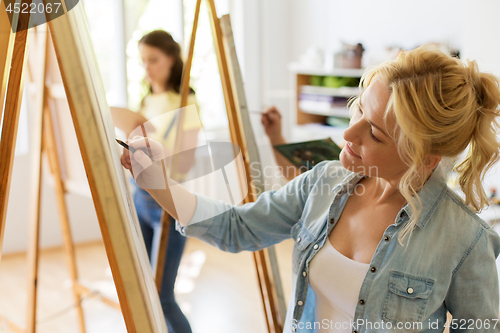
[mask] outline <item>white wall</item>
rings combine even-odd
[[[25,155],[15,157],[11,185],[10,195],[5,229],[5,233],[2,254],[26,251],[28,244],[30,206],[29,197],[31,181],[30,177],[31,171],[30,157]],[[100,230],[91,197],[74,194],[67,194],[66,200],[73,239],[75,243],[97,240],[101,238]],[[44,164],[46,168],[43,180],[41,199],[40,245],[42,248],[53,247],[62,245],[62,240],[58,208],[54,189],[47,177],[48,165]]]
[[[439,1],[425,0],[416,2],[389,0],[370,1],[366,0],[349,1],[329,0],[292,0],[291,33],[294,41],[291,50],[291,57],[296,60],[301,53],[311,45],[317,45],[326,50],[335,50],[339,48],[340,42],[355,43],[361,42],[366,49],[380,48],[387,45],[392,45],[411,48],[423,43],[447,41],[451,46],[459,47],[461,42],[461,28],[463,24],[462,5],[464,1],[443,0]]]
[[[2,254],[25,251],[28,247],[29,223],[31,204],[29,200],[32,182],[30,177],[32,165],[29,154],[25,151],[21,151],[21,154],[15,155],[7,213],[4,242],[2,250]],[[95,211],[88,187],[82,188],[83,195],[70,193],[66,195],[66,201],[73,239],[76,243],[101,239],[100,231]],[[52,178],[47,163],[43,163],[41,200],[40,243],[41,248],[60,246],[62,242],[59,214]],[[17,139],[18,143],[27,142],[31,142],[34,124],[30,121],[34,118],[31,114],[32,109],[27,109],[23,101],[23,111],[27,113],[28,123],[20,122],[20,126]]]

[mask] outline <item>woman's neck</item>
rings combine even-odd
[[[400,192],[398,186],[398,182],[391,182],[381,178],[375,177],[369,177],[364,179],[363,186],[364,184],[365,189],[364,189],[366,196],[381,204],[390,202],[395,204],[399,206],[404,205],[406,201]]]
[[[152,83],[151,86],[152,94],[159,94],[168,91],[164,84],[160,84]]]

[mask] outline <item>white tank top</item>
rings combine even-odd
[[[318,332],[347,333],[352,332],[352,324],[360,290],[362,283],[369,268],[369,264],[358,262],[346,257],[335,249],[327,238],[324,245],[311,261],[309,274],[311,287],[314,291],[316,298],[315,310],[316,314],[316,327]]]

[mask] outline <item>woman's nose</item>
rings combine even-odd
[[[357,145],[361,144],[360,135],[360,122],[358,121],[355,122],[351,121],[350,126],[346,129],[344,130],[343,135],[343,139],[346,141],[351,142]]]

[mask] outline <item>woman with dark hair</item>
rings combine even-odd
[[[179,44],[172,37],[169,33],[161,30],[155,30],[143,36],[139,42],[139,49],[145,71],[145,79],[149,85],[149,94],[142,99],[140,112],[154,127],[154,132],[148,133],[148,137],[161,142],[164,148],[172,150],[175,143],[175,119],[181,100],[180,89],[183,66]],[[160,295],[160,299],[165,318],[170,332],[181,333],[192,332],[188,321],[176,302],[174,295],[174,285],[181,257],[185,246],[186,238],[180,235],[172,226],[169,231],[167,252]],[[163,210],[159,204],[144,190],[133,181],[133,197],[147,251],[150,259],[154,235],[161,230],[161,218]],[[195,144],[199,128],[199,122],[184,116],[183,133],[183,146]],[[189,171],[194,160],[193,156],[183,156],[183,160],[179,162],[179,171],[181,176]],[[191,90],[188,99],[188,105],[196,105],[195,92]]]

